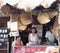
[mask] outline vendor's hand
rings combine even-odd
[[[41,41],[41,39],[38,39],[40,40],[36,41],[40,43]]]
[[[36,43],[34,41],[30,40],[28,41],[31,42]]]

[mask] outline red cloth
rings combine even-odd
[[[21,42],[20,44],[16,44],[16,46],[23,46],[23,44]]]

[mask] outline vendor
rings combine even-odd
[[[52,32],[53,29],[51,27],[50,30],[47,31],[45,37],[47,41],[50,45],[55,45],[54,40],[55,42],[55,37],[53,33]]]
[[[41,40],[39,40],[39,38],[37,34],[37,31],[35,27],[32,27],[32,31],[31,29],[32,33],[29,34],[28,39],[29,43],[28,41],[27,45],[38,45],[39,44]]]
[[[23,46],[23,42],[21,41],[21,37],[19,36],[17,36],[15,41],[13,41],[12,46],[12,47],[19,46]]]

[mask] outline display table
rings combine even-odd
[[[22,46],[20,47],[14,47],[14,53],[49,53],[53,52],[54,53],[58,53],[58,51],[53,51],[53,50],[53,49],[57,49],[56,48],[55,46],[49,46],[51,47],[47,46]]]

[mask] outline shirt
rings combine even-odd
[[[28,35],[31,37],[29,37],[31,41],[34,41],[29,43],[34,43],[32,42],[37,43],[38,38],[36,33],[35,35],[34,33],[34,36],[32,33]]]
[[[12,42],[12,47],[19,46],[23,46],[22,41],[20,42],[22,43],[20,43],[15,40],[15,41]]]
[[[53,33],[52,33],[49,31],[47,31],[45,37],[46,38],[48,38],[50,42],[51,40],[53,42],[55,38],[54,37]]]

